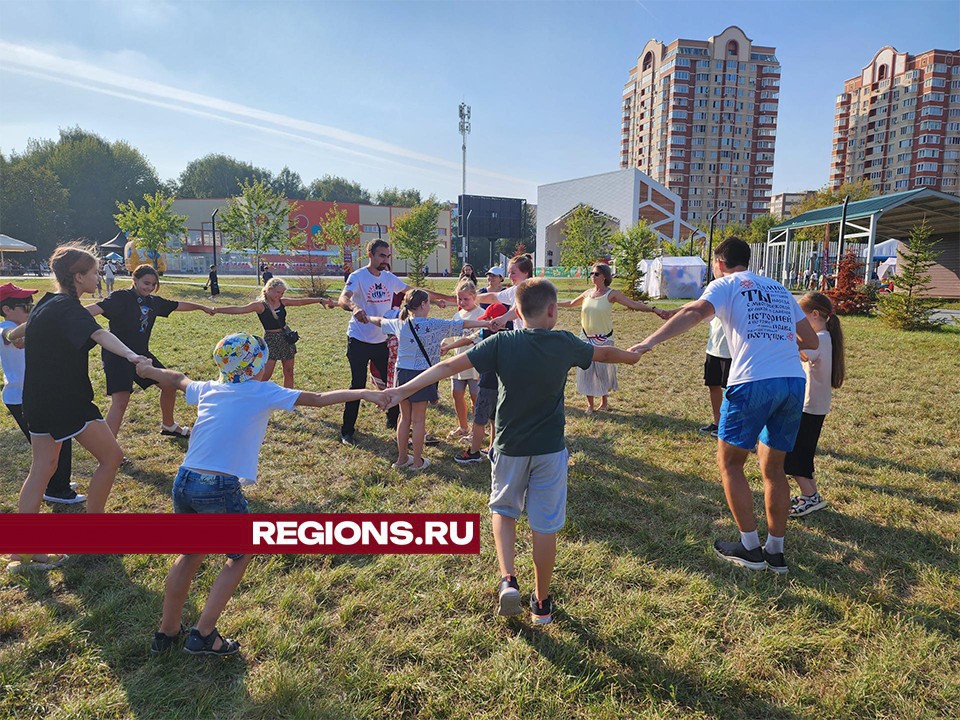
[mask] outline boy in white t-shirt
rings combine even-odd
[[[683,333],[715,315],[721,320],[732,358],[728,387],[721,407],[717,456],[727,501],[740,532],[740,541],[714,543],[715,553],[723,559],[751,570],[767,570],[780,574],[789,572],[782,552],[790,500],[790,489],[784,469],[785,454],[793,449],[799,429],[804,398],[805,377],[797,349],[818,348],[818,338],[793,296],[780,282],[749,272],[750,245],[738,237],[725,239],[714,251],[715,277],[698,300],[684,306],[656,332],[630,349],[644,354],[663,341]],[[744,462],[755,445],[763,478],[768,531],[767,541],[761,549],[755,517],[752,493],[744,473]]]
[[[349,390],[315,393],[281,387],[272,382],[259,382],[269,355],[267,345],[262,338],[241,332],[224,337],[214,349],[213,358],[220,372],[219,380],[200,382],[192,381],[182,373],[154,367],[149,360],[137,365],[137,374],[165,386],[183,390],[188,404],[198,405],[198,417],[192,431],[188,449],[173,485],[174,513],[248,513],[242,486],[256,483],[259,454],[271,413],[275,410],[292,411],[296,405],[319,407],[363,399],[385,406],[382,396],[373,391]],[[212,586],[200,617],[184,643],[183,652],[196,655],[233,655],[241,649],[238,641],[222,638],[216,629],[216,622],[243,576],[251,555],[229,555],[224,567]],[[181,623],[181,616],[191,582],[206,554],[183,554],[176,559],[166,579],[162,621],[151,645],[151,652],[157,654],[169,650],[185,631]]]

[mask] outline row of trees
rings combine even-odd
[[[348,179],[327,175],[305,184],[300,175],[286,167],[274,176],[270,171],[225,155],[212,154],[190,162],[176,180],[161,181],[155,168],[141,152],[124,141],[110,142],[95,134],[79,128],[61,130],[59,139],[31,140],[23,152],[0,158],[0,231],[36,246],[42,255],[49,255],[55,246],[68,239],[85,238],[103,243],[117,233],[113,217],[118,204],[139,203],[144,196],[162,192],[165,197],[208,198],[227,198],[237,195],[239,186],[261,182],[277,195],[293,199],[368,203],[412,207],[423,201],[417,189],[384,188],[375,194]]]
[[[292,220],[300,205],[295,201],[291,203],[265,179],[242,182],[238,194],[229,199],[227,211],[221,216],[219,225],[225,247],[238,250],[252,249],[258,266],[261,255],[268,249],[284,253],[303,247],[308,243],[306,234],[296,228]],[[137,238],[141,247],[157,255],[167,251],[169,241],[186,235],[186,217],[172,212],[173,198],[159,191],[153,194],[145,194],[140,202],[132,200],[117,203],[117,212],[112,216],[116,223],[128,236]],[[439,245],[436,228],[441,207],[434,197],[417,204],[394,222],[392,242],[398,257],[409,261],[411,282],[422,284],[426,261]],[[321,222],[321,245],[338,247],[343,261],[350,254],[358,258],[360,251],[361,229],[347,222],[347,212],[335,203]],[[319,273],[311,248],[307,248],[307,264],[310,271],[311,290],[320,290],[317,280]]]

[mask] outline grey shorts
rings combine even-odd
[[[566,448],[560,452],[543,455],[515,457],[503,455],[495,450],[492,455],[490,512],[517,519],[522,514],[525,504],[530,528],[536,532],[550,534],[558,532],[565,523],[565,510],[567,491],[567,468],[569,455]]]
[[[498,390],[490,388],[479,388],[476,401],[474,407],[474,424],[480,425],[484,425],[495,420],[498,395]]]
[[[462,392],[468,388],[471,396],[477,395],[479,379],[478,378],[470,379],[462,379],[452,378],[452,390],[455,392]]]

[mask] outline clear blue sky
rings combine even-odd
[[[619,160],[621,91],[646,40],[704,39],[736,24],[757,44],[775,46],[783,69],[774,192],[820,187],[827,179],[835,97],[884,44],[911,53],[960,47],[960,3],[920,1],[746,2],[394,2],[175,2],[167,0],[0,1],[0,151],[22,151],[29,138],[56,138],[59,128],[77,125],[111,139],[125,139],[148,156],[162,178],[176,177],[190,160],[212,152],[228,154],[277,172],[287,164],[307,182],[326,173],[345,176],[375,191],[385,186],[413,187],[453,200],[460,190],[460,143],[456,107],[464,99],[473,107],[473,132],[468,139],[468,193],[520,196],[536,202],[536,185],[617,169]]]

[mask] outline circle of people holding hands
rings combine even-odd
[[[80,298],[96,291],[100,275],[97,256],[79,244],[60,245],[49,261],[58,286],[34,304],[35,291],[8,283],[0,287],[0,357],[5,378],[3,401],[32,446],[32,463],[19,495],[19,513],[39,513],[42,502],[85,503],[88,512],[103,513],[116,475],[126,459],[117,439],[133,388],[159,386],[160,434],[190,440],[171,490],[176,513],[247,513],[243,488],[256,482],[260,449],[272,411],[343,404],[340,442],[357,446],[356,424],[362,399],[386,410],[386,426],[396,432],[397,456],[391,467],[413,473],[431,466],[423,447],[439,442],[426,432],[427,409],[439,400],[438,382],[450,377],[457,424],[448,435],[466,446],[454,459],[459,465],[491,461],[489,503],[498,563],[497,614],[521,615],[524,601],[515,566],[516,522],[525,511],[532,534],[534,584],[526,602],[533,623],[551,623],[555,608],[550,590],[559,530],[565,525],[568,457],[564,434],[564,390],[571,367],[588,414],[610,410],[609,395],[618,389],[616,364],[632,364],[667,340],[710,322],[703,381],[709,390],[714,420],[700,430],[717,438],[717,459],[726,499],[740,535],[736,540],[716,540],[712,549],[722,559],[748,569],[788,573],[784,544],[788,516],[801,517],[826,506],[814,479],[814,456],[833,388],[840,387],[844,373],[842,332],[828,297],[811,291],[797,301],[782,284],[749,271],[750,246],[738,238],[727,238],[715,249],[712,280],[699,299],[671,312],[634,300],[611,288],[612,270],[602,262],[590,268],[591,287],[572,300],[559,301],[555,285],[535,276],[531,257],[524,254],[489,270],[482,289],[471,265],[463,266],[454,296],[411,287],[391,272],[391,247],[381,239],[368,244],[368,265],[349,274],[339,299],[283,298],[288,286],[279,277],[268,278],[257,300],[242,306],[212,307],[157,296],[160,279],[155,268],[143,264],[133,272],[131,286],[85,307]],[[197,620],[188,631],[181,618],[190,585],[205,555],[178,555],[167,576],[162,619],[150,647],[155,654],[179,647],[189,654],[230,655],[239,652],[239,642],[222,637],[215,627],[252,556],[229,555]],[[350,389],[318,393],[293,388],[298,335],[287,323],[287,308],[317,303],[349,312],[346,353],[351,373]],[[241,331],[225,336],[213,349],[215,380],[193,380],[165,366],[149,349],[155,319],[191,311],[231,315],[256,313],[264,331],[261,337]],[[625,350],[614,344],[613,304],[656,315],[665,322],[647,338]],[[743,464],[755,450],[764,482],[767,539],[762,544]],[[74,439],[98,461],[84,497],[71,481],[71,447]],[[105,419],[94,401],[87,354],[99,344],[110,404]],[[13,555],[7,569],[20,572],[58,567],[66,555]],[[177,392],[198,409],[195,426],[186,428],[173,417]],[[580,334],[554,329],[561,308],[580,308]],[[458,306],[453,319],[430,318],[431,307]],[[791,499],[788,473],[797,481],[801,493]],[[269,382],[279,360],[284,384]],[[371,374],[379,390],[366,389]],[[108,329],[94,320],[106,316]]]

